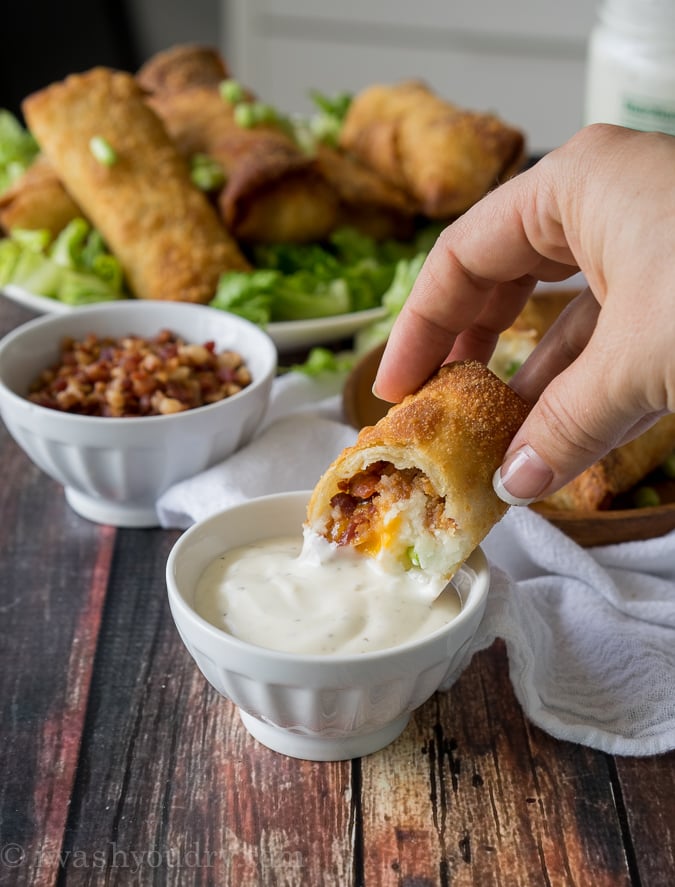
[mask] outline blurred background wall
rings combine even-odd
[[[0,36],[2,43],[0,54],[0,107],[19,113],[21,101],[27,94],[71,73],[102,65],[133,71],[149,56],[176,43],[187,41],[218,45],[221,39],[223,10],[221,0],[55,0],[1,0]]]
[[[222,4],[222,42],[232,68],[238,76],[272,103],[291,110],[303,111],[308,107],[307,91],[311,87],[328,92],[344,89],[351,91],[373,82],[391,82],[410,77],[425,79],[449,100],[476,110],[492,110],[527,131],[531,149],[538,154],[563,142],[581,126],[587,39],[594,21],[596,4],[587,0],[565,0],[564,4],[535,0],[340,0],[228,0]]]
[[[583,0],[554,3],[531,0],[332,0],[96,0],[40,0],[36,2],[3,4],[3,51],[0,55],[0,106],[17,110],[24,95],[72,72],[105,63],[132,71],[154,52],[179,42],[192,41],[220,45],[234,74],[266,100],[287,111],[307,111],[310,87],[326,92],[353,91],[374,82],[392,82],[411,77],[424,79],[448,99],[475,110],[492,110],[527,132],[531,153],[541,153],[565,141],[582,123],[586,44],[595,13],[595,3]]]

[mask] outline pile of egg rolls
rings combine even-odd
[[[418,81],[366,88],[352,98],[337,145],[320,142],[311,153],[303,149],[286,127],[272,120],[243,126],[219,87],[231,74],[217,49],[186,43],[155,54],[134,74],[102,67],[71,75],[26,97],[21,109],[41,152],[33,164],[0,198],[0,229],[47,229],[56,235],[73,217],[83,217],[99,230],[110,250],[119,259],[131,291],[136,297],[206,303],[214,296],[220,275],[227,270],[250,270],[246,248],[257,244],[319,242],[340,226],[349,224],[378,239],[411,237],[420,219],[452,220],[502,180],[520,170],[526,152],[523,133],[495,116],[459,109]],[[191,163],[196,156],[207,157],[222,171],[222,183],[211,191],[198,188],[191,176]],[[103,159],[92,150],[92,140],[109,152]]]
[[[585,470],[561,489],[545,498],[540,504],[558,511],[604,511],[614,507],[621,497],[659,468],[675,450],[675,414],[669,414],[662,417],[649,428],[634,439],[612,450]],[[531,297],[524,309],[511,327],[502,333],[489,367],[503,380],[507,380],[518,366],[523,363],[561,312],[579,294],[574,291],[548,291]]]

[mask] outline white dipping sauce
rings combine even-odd
[[[373,559],[331,544],[313,534],[306,534],[304,547],[300,537],[276,537],[227,551],[206,568],[197,585],[194,606],[199,615],[216,627],[244,641],[274,650],[311,654],[354,654],[384,649],[429,635],[452,620],[460,612],[461,604],[456,588],[448,584],[443,590],[425,581],[418,571],[385,574]]]

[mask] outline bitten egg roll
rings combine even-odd
[[[189,170],[157,116],[145,103],[142,91],[132,75],[100,67],[65,79],[29,96],[22,104],[26,122],[64,185],[121,263],[131,291],[139,298],[186,301],[205,303],[213,297],[221,272],[230,269],[248,269],[248,263],[204,195],[190,181]],[[91,148],[91,139],[98,139],[108,155],[98,160]]]
[[[648,474],[658,468],[675,449],[675,413],[663,417],[649,429],[633,440],[613,450],[588,468],[560,490],[541,501],[543,505],[564,510],[580,510],[584,511],[603,510],[609,509],[615,498],[637,484]]]
[[[407,81],[396,85],[374,85],[357,94],[351,102],[341,132],[340,143],[343,148],[354,152],[360,159],[398,187],[409,191],[418,201],[424,214],[431,218],[445,219],[461,214],[498,182],[507,178],[520,168],[524,155],[524,137],[522,132],[489,113],[481,113],[460,108],[441,98],[422,82]]]
[[[529,407],[516,393],[479,362],[467,361],[445,365],[417,392],[406,397],[373,426],[362,428],[354,446],[345,449],[317,482],[308,504],[306,528],[338,546],[348,546],[380,561],[385,570],[421,569],[425,574],[448,580],[508,509],[493,491],[492,479],[513,436],[526,417]]]
[[[302,152],[288,135],[275,125],[261,124],[247,128],[236,124],[232,105],[222,99],[217,90],[205,87],[195,87],[182,92],[152,96],[147,100],[163,121],[172,138],[186,157],[201,153],[214,159],[224,171],[226,182],[218,197],[219,210],[228,229],[242,242],[305,242],[322,239],[332,230],[337,220],[338,197],[321,173],[315,159]]]
[[[12,185],[0,195],[0,227],[8,233],[12,228],[37,229],[46,229],[56,236],[72,219],[85,215],[65,189],[54,169],[44,157],[38,157]]]
[[[136,79],[144,90],[149,93],[161,93],[178,92],[194,86],[217,86],[220,81],[229,77],[229,71],[225,62],[218,50],[214,48],[191,43],[177,45],[156,53],[141,66],[136,75]]]

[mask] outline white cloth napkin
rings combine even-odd
[[[492,581],[485,615],[466,658],[444,684],[449,687],[477,651],[488,647],[498,636],[506,641],[512,685],[528,719],[554,736],[620,755],[651,755],[675,748],[675,532],[656,539],[584,550],[540,516],[526,508],[512,508],[482,544],[492,568]],[[269,413],[256,438],[228,460],[167,490],[157,505],[162,526],[185,528],[231,504],[268,493],[312,488],[332,459],[357,436],[341,419],[339,394],[343,379],[336,376],[320,382],[292,373],[275,381]]]
[[[261,426],[253,440],[225,461],[168,489],[156,503],[161,526],[185,528],[229,506],[258,496],[295,490],[312,489],[323,472],[344,447],[356,441],[356,431],[341,421],[341,403],[340,392],[344,377],[337,373],[318,380],[293,372],[274,380],[269,408]]]
[[[487,607],[469,655],[490,645],[498,636],[506,640],[510,677],[517,697],[529,719],[552,735],[615,754],[636,756],[660,753],[675,748],[675,532],[650,540],[583,549],[530,508],[512,508],[482,544],[493,573]]]

